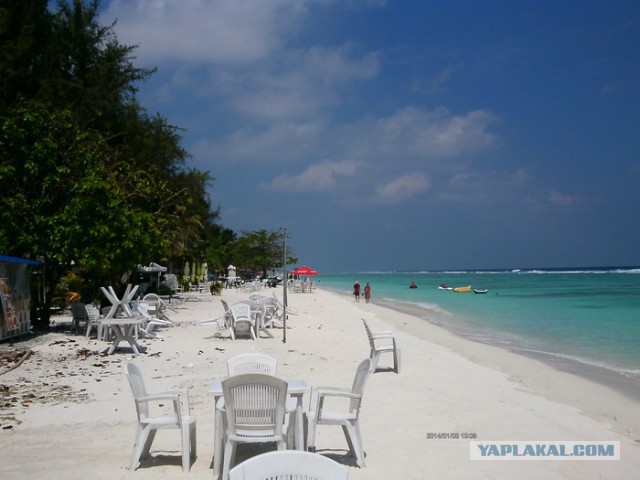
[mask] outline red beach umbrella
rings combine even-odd
[[[294,275],[307,276],[317,275],[320,273],[306,266],[302,266],[297,269],[290,272],[290,273]]]

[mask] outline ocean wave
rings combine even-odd
[[[412,271],[396,270],[369,271],[351,272],[339,272],[338,275],[426,275],[461,275],[506,274],[504,275],[517,274],[525,275],[530,274],[640,274],[640,266],[609,266],[607,267],[577,267],[527,268],[481,269],[455,270],[416,270]]]
[[[569,268],[528,269],[517,269],[475,270],[463,270],[435,272],[428,273],[440,273],[450,275],[475,275],[490,274],[494,275],[499,274],[511,275],[509,274],[528,275],[563,274],[567,275],[570,274],[640,274],[640,267],[586,267],[573,269]]]
[[[582,269],[572,270],[568,269],[564,270],[560,269],[538,270],[539,269],[529,270],[523,270],[517,272],[520,274],[534,274],[543,275],[566,274],[564,275],[573,274],[577,275],[586,274],[640,274],[640,268],[603,268],[601,269]]]

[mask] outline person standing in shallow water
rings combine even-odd
[[[358,281],[357,280],[353,286],[353,294],[356,301],[357,302],[359,302],[360,292],[360,285]]]
[[[365,287],[364,288],[364,295],[366,303],[369,303],[371,296],[371,288],[369,282],[367,282]]]

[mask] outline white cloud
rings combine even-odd
[[[422,173],[418,172],[400,176],[388,183],[376,189],[377,199],[386,202],[394,202],[404,200],[427,190],[430,186],[430,180],[428,176]]]
[[[430,111],[419,107],[409,106],[400,109],[390,116],[378,119],[369,117],[341,129],[342,141],[351,157],[386,163],[405,164],[411,162],[422,164],[426,162],[438,162],[443,158],[469,156],[485,150],[497,143],[498,137],[488,129],[499,121],[498,117],[486,110],[475,110],[462,115],[453,116],[446,108],[440,108]]]
[[[557,192],[550,192],[548,200],[552,205],[563,206],[569,206],[577,202],[577,197],[570,195]]]
[[[346,160],[348,161],[336,162],[326,161],[311,165],[303,172],[298,175],[293,175],[285,174],[277,177],[268,184],[262,185],[269,190],[279,190],[293,192],[328,191],[334,189],[341,178],[354,176],[359,166],[358,162]]]
[[[314,122],[275,122],[262,129],[248,127],[238,130],[223,138],[217,139],[202,139],[190,149],[196,158],[206,159],[216,163],[231,163],[239,161],[244,161],[250,163],[279,163],[304,160],[313,156],[318,147],[325,124],[319,120]]]
[[[439,108],[430,112],[418,107],[405,107],[392,116],[378,121],[376,128],[376,136],[394,147],[404,145],[403,150],[419,154],[446,156],[456,155],[488,147],[496,142],[496,136],[488,131],[488,127],[497,122],[497,117],[488,111],[476,110],[463,115],[452,116],[446,108]]]
[[[463,68],[463,62],[459,62],[454,64],[450,64],[430,78],[418,78],[412,82],[412,88],[417,92],[431,95],[441,93],[445,91],[448,84],[449,84],[455,73]]]
[[[229,64],[241,64],[266,58],[281,46],[291,34],[297,30],[309,7],[309,3],[295,0],[185,0],[178,1],[163,0],[112,0],[102,15],[105,23],[117,18],[116,32],[120,41],[125,44],[139,45],[136,53],[147,65],[174,59],[183,62],[217,62]]]
[[[500,204],[506,202],[510,204],[519,199],[523,199],[534,179],[526,169],[519,169],[514,171],[470,171],[458,173],[452,176],[448,183],[438,184],[438,190],[434,197],[439,203],[461,203],[479,206]]]
[[[335,46],[312,45],[300,49],[295,43],[296,35],[311,18],[314,8],[325,8],[337,2],[322,0],[186,0],[182,1],[158,0],[112,0],[101,17],[106,24],[117,18],[116,33],[121,43],[139,46],[134,52],[144,65],[159,66],[162,73],[170,73],[166,83],[155,95],[165,101],[184,93],[223,100],[217,106],[226,107],[250,120],[264,121],[306,119],[341,103],[340,87],[351,82],[376,77],[380,67],[377,53],[358,52],[357,46],[351,43]],[[369,5],[366,1],[357,1],[350,6]]]
[[[249,118],[267,121],[313,117],[328,108],[340,105],[341,101],[339,91],[342,86],[351,82],[375,77],[379,70],[379,61],[376,53],[359,54],[354,46],[348,44],[337,47],[311,47],[307,49],[284,52],[267,64],[258,64],[249,69],[227,69],[215,76],[212,90],[227,97],[234,110]]]

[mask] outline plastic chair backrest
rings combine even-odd
[[[88,304],[84,306],[89,320],[91,321],[95,321],[100,317],[100,313],[98,309],[95,305],[91,304]]]
[[[87,318],[87,313],[85,308],[85,304],[79,301],[75,301],[71,303],[71,305],[72,315],[74,319],[82,320],[86,320]]]
[[[147,397],[147,393],[144,382],[141,370],[133,363],[130,362],[125,365],[125,373],[129,381],[134,396],[138,418],[141,419],[147,418],[149,414],[148,403],[137,401],[141,398]]]
[[[266,480],[278,478],[285,478],[289,480],[348,480],[348,469],[327,457],[317,454],[303,451],[289,450],[269,452],[252,457],[230,470],[229,475],[229,480]]]
[[[364,318],[360,319],[363,321],[371,348],[375,350],[375,344],[372,332],[367,322]]]
[[[359,410],[364,389],[367,380],[370,372],[371,363],[371,359],[365,359],[358,365],[355,377],[352,386],[352,393],[358,394],[360,398],[354,398],[350,400],[350,410],[356,414]]]
[[[241,319],[251,319],[251,306],[246,303],[236,303],[230,307],[231,312],[232,310],[233,315],[236,320]]]
[[[277,372],[277,360],[274,358],[264,354],[256,353],[248,353],[244,354],[240,354],[227,360],[227,368],[229,377],[240,374],[257,373],[276,376]]]
[[[258,374],[243,374],[230,377],[222,382],[228,433],[235,437],[282,437],[288,385],[286,381],[270,375]]]

